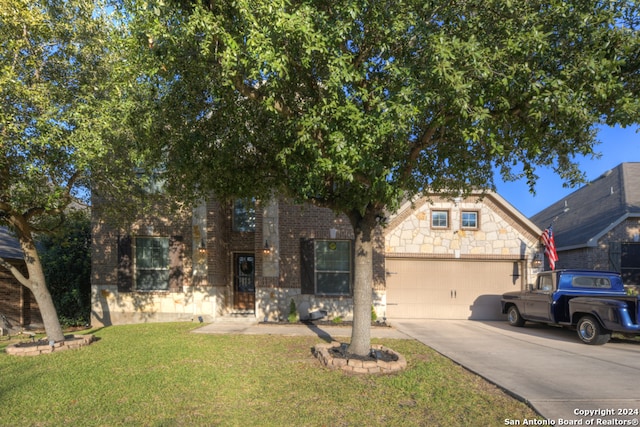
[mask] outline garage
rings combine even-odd
[[[490,259],[453,259],[397,258],[386,256],[387,317],[391,319],[461,319],[496,320],[504,318],[500,311],[500,295],[505,292],[520,290],[525,280],[522,260]]]

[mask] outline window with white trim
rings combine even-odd
[[[449,226],[448,222],[449,212],[445,210],[432,210],[431,213],[431,224],[432,228],[448,228]]]
[[[478,229],[478,211],[461,211],[461,227],[464,229]]]

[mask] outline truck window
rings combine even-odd
[[[544,276],[539,276],[537,290],[542,291],[552,291],[553,289],[553,284],[552,277],[549,275],[542,275]]]
[[[575,276],[572,280],[572,287],[587,288],[611,288],[611,283],[609,279],[605,277],[597,277],[579,276]]]

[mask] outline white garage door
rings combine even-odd
[[[520,290],[524,272],[522,261],[489,260],[460,260],[408,258],[386,258],[387,281],[387,318],[392,319],[415,318],[496,320],[504,318],[500,311],[500,296],[505,292]]]

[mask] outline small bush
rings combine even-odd
[[[297,312],[295,303],[293,299],[291,299],[290,304],[289,310],[288,321],[291,323],[295,323],[297,320]]]

